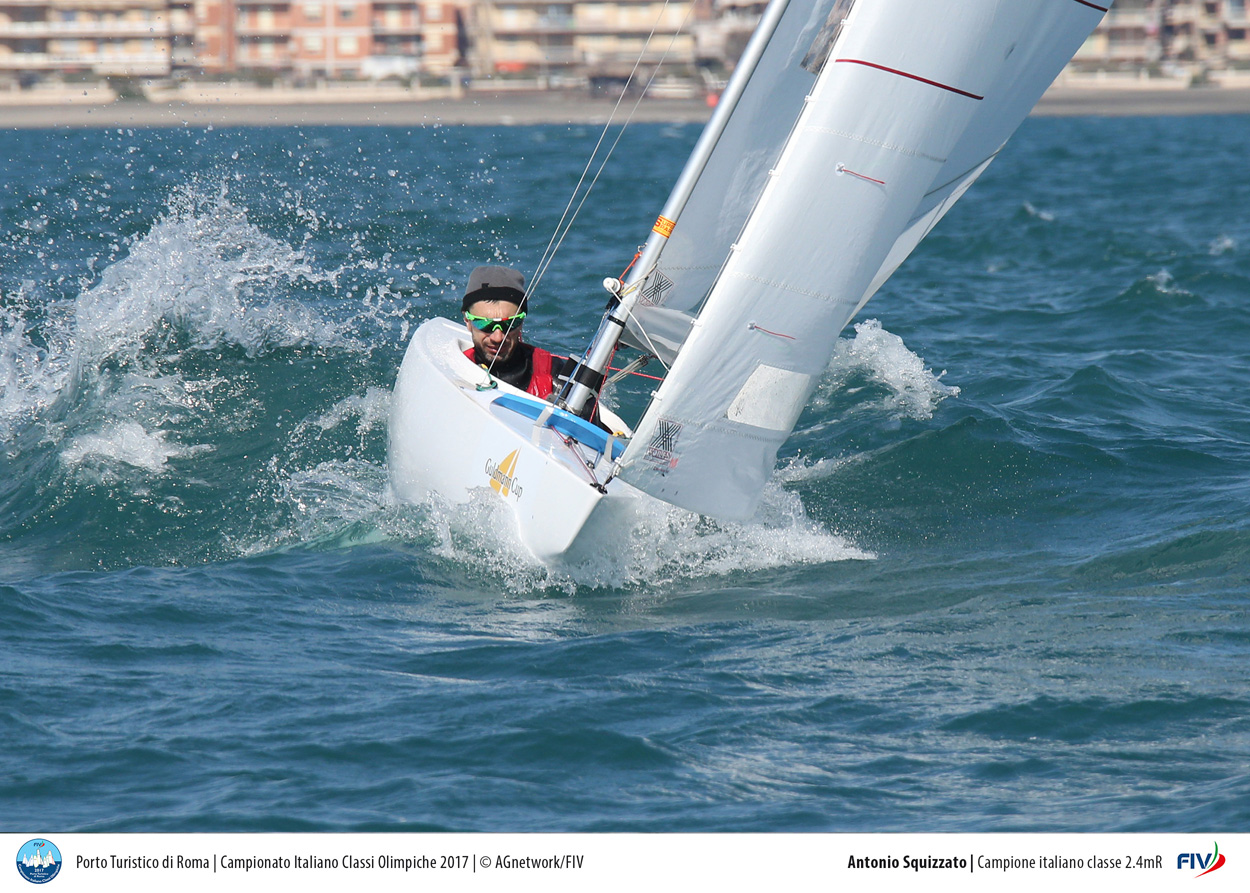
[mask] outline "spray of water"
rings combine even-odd
[[[855,337],[838,341],[828,369],[817,393],[817,399],[827,399],[832,393],[844,389],[849,381],[856,376],[864,376],[889,390],[882,403],[883,408],[897,416],[921,420],[931,419],[938,405],[945,399],[958,396],[960,388],[943,384],[941,380],[945,372],[935,374],[925,364],[923,358],[909,350],[901,338],[885,330],[876,319],[855,324]]]
[[[174,194],[167,213],[146,233],[134,239],[121,259],[104,269],[98,281],[72,299],[39,303],[20,291],[0,316],[0,379],[6,384],[0,397],[0,437],[9,440],[26,427],[41,424],[47,437],[62,443],[61,460],[72,467],[88,461],[128,465],[156,475],[165,472],[169,458],[195,455],[198,445],[176,443],[171,421],[188,410],[212,410],[214,391],[227,392],[221,380],[189,378],[177,367],[185,351],[202,353],[227,347],[253,357],[279,348],[313,344],[321,349],[351,347],[352,341],[342,324],[327,321],[294,296],[303,288],[334,285],[335,273],[320,271],[301,252],[263,234],[223,190],[207,197],[189,188]]]
[[[264,374],[271,389],[287,357],[306,349],[319,356],[368,357],[381,329],[392,336],[410,298],[381,283],[359,295],[356,311],[331,320],[323,311],[343,271],[323,271],[305,248],[294,248],[262,231],[224,188],[210,192],[189,188],[177,192],[148,231],[132,238],[122,255],[70,300],[36,302],[24,290],[8,297],[0,314],[0,435],[35,428],[74,482],[146,492],[154,481],[203,490],[209,499],[239,500],[219,529],[220,558],[286,548],[332,548],[364,542],[388,541],[415,544],[421,554],[510,592],[681,585],[700,578],[875,557],[843,535],[810,518],[790,484],[803,479],[794,462],[781,469],[767,488],[755,519],[739,524],[718,522],[645,498],[608,549],[574,563],[550,566],[535,561],[518,542],[509,509],[487,492],[461,504],[399,505],[391,494],[382,457],[391,395],[385,387],[355,381],[349,394],[326,394],[286,422],[277,410],[284,393],[255,385]],[[841,342],[816,400],[859,376],[884,389],[889,413],[927,419],[939,401],[959,391],[945,385],[896,337],[872,321],[857,326],[855,339]],[[229,496],[209,479],[221,476],[223,463],[238,463],[248,489]],[[263,423],[265,444],[256,455],[238,449]],[[163,501],[176,507],[186,492]]]

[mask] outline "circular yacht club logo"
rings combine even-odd
[[[19,874],[29,882],[39,884],[46,883],[56,877],[62,867],[62,857],[58,848],[50,841],[41,838],[28,841],[18,850],[16,863]]]

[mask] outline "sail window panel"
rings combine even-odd
[[[803,68],[817,75],[827,62],[832,49],[848,20],[854,0],[837,0],[819,32],[801,62]]]
[[[693,317],[684,312],[658,307],[647,307],[645,329],[636,321],[636,312],[627,323],[627,330],[622,336],[625,344],[658,357],[667,366],[671,366],[690,331]]]
[[[812,383],[812,376],[764,364],[757,366],[734,398],[726,413],[729,420],[750,426],[788,433],[792,429],[803,409]]]

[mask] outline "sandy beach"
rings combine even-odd
[[[152,102],[132,99],[104,103],[65,96],[55,103],[0,104],[0,127],[10,129],[70,127],[117,127],[350,126],[384,125],[399,126],[466,125],[592,124],[607,122],[617,104],[612,100],[591,98],[581,94],[551,92],[506,94],[473,93],[457,98],[379,100],[376,94],[362,92],[358,101],[329,100],[289,93],[275,96],[273,102],[257,102],[254,91],[238,100]],[[1090,116],[1250,114],[1250,86],[1216,86],[1179,89],[1174,86],[1146,87],[1132,86],[1055,85],[1033,110],[1035,115]],[[632,114],[633,122],[704,122],[711,111],[704,100],[648,99],[638,103]],[[632,100],[621,104],[614,117],[618,122],[630,114]]]
[[[35,107],[0,106],[0,128],[214,126],[346,126],[519,125],[605,122],[612,116],[616,101],[590,98],[582,94],[532,92],[511,94],[472,94],[459,98],[379,101],[365,93],[359,101],[290,101],[288,96],[277,102],[204,102],[121,100],[106,104],[69,104]],[[648,99],[638,104],[631,119],[636,122],[704,122],[711,111],[704,100],[670,100]],[[616,111],[615,121],[629,115],[632,102],[624,102]]]

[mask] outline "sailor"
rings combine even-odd
[[[479,266],[472,271],[462,302],[463,315],[474,346],[465,352],[466,357],[488,370],[492,376],[540,398],[550,399],[557,385],[576,366],[576,361],[549,353],[522,340],[522,326],[527,306],[524,275],[519,271],[501,266]]]

